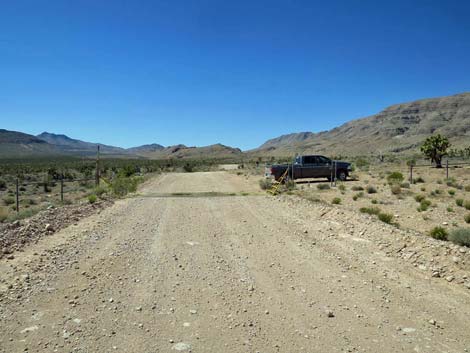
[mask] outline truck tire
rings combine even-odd
[[[346,181],[348,174],[345,170],[339,170],[337,176],[338,179],[342,181]]]

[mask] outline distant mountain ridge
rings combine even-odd
[[[237,156],[243,154],[240,149],[218,144],[200,147],[188,147],[182,144],[173,146],[165,147],[155,143],[129,148],[128,149],[96,143],[92,143],[70,138],[63,134],[57,134],[45,132],[35,136],[19,132],[0,129],[0,158],[15,158],[38,157],[61,156],[79,156],[92,157],[96,155],[98,144],[100,147],[100,153],[104,157],[169,159],[174,158],[221,158]]]
[[[100,153],[107,154],[120,155],[124,154],[125,155],[130,153],[122,148],[96,143],[85,142],[80,140],[74,139],[62,134],[57,134],[46,132],[44,132],[36,136],[36,137],[50,144],[55,146],[59,149],[65,153],[76,153],[84,155],[96,154],[97,150],[97,146],[100,146]]]
[[[470,146],[470,92],[450,96],[419,100],[411,102],[393,105],[374,115],[350,121],[330,130],[317,133],[305,132],[287,134],[269,140],[256,149],[244,152],[239,149],[219,144],[200,147],[189,147],[181,144],[167,147],[154,143],[125,149],[125,148],[87,142],[71,138],[65,135],[45,132],[35,136],[19,132],[0,129],[0,158],[32,157],[41,156],[94,156],[98,144],[102,155],[112,157],[165,159],[178,158],[248,158],[262,156],[289,156],[298,153],[305,153],[346,156],[391,153],[404,153],[417,152],[423,140],[432,134],[439,133],[448,137],[453,147],[461,148]]]
[[[309,153],[355,155],[365,155],[373,153],[396,153],[417,151],[422,142],[428,136],[435,133],[439,133],[448,137],[454,147],[462,147],[470,145],[470,92],[449,96],[419,100],[407,103],[393,105],[374,115],[367,117],[350,121],[331,130],[318,133],[304,132],[285,135],[269,140],[258,148],[249,152],[249,154],[262,155],[291,155],[297,153]]]

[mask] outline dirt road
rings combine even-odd
[[[374,221],[366,224],[363,218],[337,212],[333,207],[305,203],[294,205],[288,200],[252,194],[256,189],[239,176],[223,172],[165,175],[146,184],[137,197],[119,201],[113,206],[31,246],[13,260],[0,262],[0,352],[255,352],[470,352],[470,290],[433,278],[394,256],[388,256],[382,245],[392,237],[400,240],[401,231]],[[247,196],[238,196],[243,192],[252,193]]]

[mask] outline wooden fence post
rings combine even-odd
[[[16,212],[19,213],[19,178],[16,178]]]
[[[449,179],[449,166],[448,159],[446,159],[446,179]]]
[[[410,179],[410,184],[413,184],[413,165],[411,162],[410,167],[410,177],[409,181]]]
[[[95,186],[98,187],[100,182],[100,171],[99,167],[100,151],[100,147],[101,146],[97,145],[97,152],[96,163],[95,180]]]
[[[60,179],[61,185],[60,184],[61,199],[62,204],[64,200],[64,177],[62,173],[61,177],[61,181]]]

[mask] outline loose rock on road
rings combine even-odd
[[[370,238],[364,235],[364,219],[352,215],[347,223],[327,206],[309,203],[296,204],[292,200],[261,195],[227,196],[233,193],[254,192],[255,188],[241,177],[224,172],[168,174],[153,180],[143,187],[139,196],[119,201],[112,206],[26,248],[12,260],[2,259],[0,265],[2,280],[0,284],[0,352],[327,352],[462,352],[470,350],[470,291],[462,286],[428,276],[401,259],[387,254],[377,243],[377,239],[401,238],[401,233],[376,222],[367,223],[367,233],[375,234]],[[351,225],[358,231],[351,234]]]

